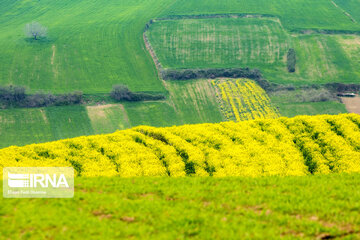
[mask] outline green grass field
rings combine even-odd
[[[248,66],[255,67],[261,69],[270,65],[276,65],[272,67],[285,67],[285,63],[281,62],[289,47],[289,37],[283,29],[276,18],[256,19],[258,18],[213,18],[211,19],[194,19],[174,20],[158,21],[153,24],[149,33],[149,39],[155,50],[158,57],[164,68],[219,68],[223,67],[232,68]]]
[[[84,106],[70,106],[66,107],[54,107],[30,109],[18,109],[0,110],[0,147],[4,147],[12,145],[21,145],[51,141],[66,138],[84,135],[90,135],[95,133],[92,128],[86,110]]]
[[[121,238],[142,239],[299,239],[358,239],[360,235],[360,193],[359,189],[360,179],[359,174],[330,174],[332,175],[293,177],[231,178],[107,178],[75,178],[75,199],[0,199],[0,224],[7,227],[0,227],[0,239],[117,239]],[[2,192],[2,181],[0,188]]]
[[[292,1],[280,0],[239,1],[229,0],[220,2],[213,0],[202,1],[188,0],[163,0],[157,1],[153,0],[117,1],[113,0],[102,2],[91,0],[82,1],[78,0],[44,0],[40,1],[22,0],[15,1],[5,0],[0,2],[0,84],[10,84],[24,85],[34,91],[39,90],[51,91],[57,93],[75,90],[81,90],[87,93],[109,92],[113,84],[120,83],[127,84],[132,90],[153,91],[164,91],[163,85],[158,79],[155,67],[144,45],[142,32],[146,22],[153,18],[177,14],[253,13],[258,14],[271,14],[279,17],[286,30],[310,29],[360,30],[359,24],[352,22],[342,11],[327,0],[320,0],[315,2],[310,0],[296,0]],[[38,21],[48,28],[48,38],[37,41],[26,39],[23,32],[25,24],[34,20]],[[347,6],[357,5],[354,0]]]
[[[343,14],[341,9],[337,8],[328,0],[320,0],[316,1],[308,0],[256,0],[258,1],[240,0],[236,1],[232,0],[225,0],[220,2],[216,0],[199,1],[195,0],[177,0],[171,7],[162,13],[162,16],[173,15],[187,15],[210,14],[216,14],[221,13],[223,14],[232,13],[265,14],[275,15],[280,18],[285,28],[292,31],[302,29],[321,29],[344,30],[360,30],[360,26],[357,24],[352,22],[347,16]],[[354,6],[359,1],[352,0]],[[341,0],[339,1],[346,2],[345,0]]]
[[[155,22],[147,33],[158,57],[164,68],[230,68],[243,67],[258,68],[263,72],[266,79],[276,83],[301,85],[308,84],[333,82],[358,83],[360,76],[360,63],[359,59],[360,43],[359,36],[348,35],[301,34],[293,35],[284,29],[277,18],[208,18],[206,19],[193,19],[161,20]],[[286,66],[286,53],[291,46],[296,50],[297,64],[295,73],[288,73]]]
[[[350,15],[358,24],[360,21],[360,1],[358,0],[333,0],[335,4],[339,7],[344,11],[346,11],[346,13],[350,14]]]
[[[346,109],[344,104],[338,102],[332,101],[327,101],[325,102],[318,102],[288,103],[274,103],[274,104],[279,110],[281,115],[284,116],[289,117],[293,117],[299,115],[311,115],[330,114],[334,115],[336,114],[345,113],[349,112]]]
[[[165,91],[157,76],[155,67],[144,45],[142,34],[145,24],[149,19],[157,16],[168,0],[154,0],[140,1],[126,0],[121,2],[113,0],[102,2],[91,0],[82,1],[78,0],[44,0],[40,1],[24,0],[13,1],[7,0],[0,2],[0,53],[0,84],[9,84],[24,85],[33,90],[44,90],[56,93],[80,90],[86,93],[102,93],[109,92],[113,84],[122,83],[127,84],[133,91]],[[48,28],[48,38],[36,41],[25,38],[24,33],[25,24],[35,20],[39,22]]]

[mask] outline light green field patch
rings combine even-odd
[[[86,107],[89,118],[93,129],[95,134],[111,133],[119,129],[125,129],[130,127],[128,117],[122,104],[109,104],[108,105],[90,106]]]
[[[326,102],[315,102],[293,103],[275,103],[275,104],[278,108],[282,116],[291,117],[293,117],[299,115],[309,115],[332,114],[336,114],[345,113],[349,112],[346,109],[344,104],[338,102],[332,101],[328,101]]]
[[[346,54],[346,55],[350,60],[351,65],[352,69],[356,74],[357,78],[360,78],[360,37],[356,35],[340,35],[342,36],[337,36],[337,40]]]
[[[182,121],[177,115],[175,111],[174,106],[170,105],[167,101],[160,101],[154,102],[148,101],[150,102],[130,102],[124,103],[124,106],[129,118],[130,124],[132,127],[141,125],[160,126],[169,126],[178,125],[182,123]]]
[[[169,100],[170,104],[174,106],[178,118],[182,120],[182,123],[189,123],[212,122],[219,122],[225,119],[220,112],[219,105],[216,99],[216,94],[215,89],[210,80],[192,80],[190,81],[171,81],[165,82],[166,87],[170,93]]]
[[[271,65],[276,63],[283,64],[279,60],[283,58],[289,47],[289,38],[281,26],[276,18],[210,18],[206,19],[191,19],[156,21],[148,32],[149,38],[161,62],[165,68],[190,68],[194,67],[205,68],[228,67],[243,67],[248,66],[261,68],[264,64]]]

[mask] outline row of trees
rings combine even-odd
[[[49,93],[45,93],[27,94],[25,88],[20,86],[15,86],[9,85],[11,86],[0,87],[0,105],[2,108],[15,107],[37,107],[54,106],[69,105],[78,104],[82,102],[83,96],[82,92],[78,91],[70,93],[64,94],[56,95]]]
[[[78,91],[73,92],[64,94],[59,94],[57,95],[49,93],[43,93],[27,94],[25,88],[21,86],[15,86],[11,85],[9,86],[0,86],[0,108],[19,107],[24,107],[28,108],[35,107],[58,106],[80,104],[84,102],[84,97],[82,92]],[[165,99],[165,96],[161,94],[152,94],[140,92],[136,93],[129,90],[129,88],[125,85],[115,85],[111,91],[110,96],[113,100],[118,101],[135,101],[158,100]],[[106,94],[104,98],[106,99]]]

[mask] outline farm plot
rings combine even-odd
[[[94,131],[94,134],[110,133],[115,131],[121,129],[129,128],[130,126],[128,117],[123,105],[121,104],[107,104],[109,105],[89,106],[86,107],[89,118],[91,122],[92,127]]]
[[[270,99],[267,95],[265,91],[253,81],[246,79],[241,79],[233,80],[227,79],[229,80],[212,80],[213,85],[217,87],[217,96],[221,106],[222,111],[228,120],[234,120],[238,121],[255,119],[260,118],[276,118],[280,116],[278,111],[271,103]]]
[[[148,33],[150,41],[153,46],[158,57],[164,68],[217,68],[224,67],[228,68],[235,67],[256,67],[261,69],[266,65],[285,66],[282,60],[289,47],[289,38],[282,28],[276,18],[268,18],[264,19],[252,18],[211,18],[203,19],[163,20],[153,23]]]
[[[168,101],[170,105],[172,105],[175,110],[178,119],[180,119],[183,124],[195,123],[216,122],[220,122],[226,119],[220,110],[219,104],[217,100],[216,94],[216,90],[212,84],[211,85],[211,80],[206,80],[200,79],[202,80],[178,81],[169,81],[165,82],[165,86],[169,91],[170,95]]]
[[[6,147],[12,145],[24,145],[34,143],[38,143],[56,140],[60,139],[94,134],[85,107],[81,106],[68,106],[64,107],[37,108],[31,109],[9,109],[0,111],[0,148]]]
[[[290,34],[283,29],[280,22],[277,18],[236,17],[232,18],[227,17],[215,18],[164,20],[155,21],[147,33],[157,55],[164,68],[173,68],[177,69],[190,68],[226,68],[247,67],[260,69],[266,79],[277,83],[298,85],[335,82],[352,83],[358,83],[360,78],[360,38],[354,35],[336,34],[316,34],[310,31],[311,34]],[[286,66],[286,53],[290,48],[294,48],[296,55],[296,73],[288,73]]]

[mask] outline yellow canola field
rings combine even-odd
[[[190,176],[254,176],[278,175],[282,176],[293,175],[322,174],[344,172],[360,172],[360,115],[352,114],[341,115],[300,116],[292,118],[261,119],[239,122],[226,122],[215,124],[201,124],[162,128],[142,126],[127,130],[118,131],[112,134],[82,137],[20,147],[10,147],[0,150],[0,168],[6,167],[29,166],[72,166],[76,171],[77,176],[119,176],[123,177],[146,176],[169,176],[173,177]]]
[[[217,97],[220,103],[221,110],[225,117],[229,120],[234,120],[239,121],[256,119],[261,118],[275,118],[280,117],[279,111],[272,105],[270,100],[268,96],[264,90],[252,80],[248,79],[239,79],[235,80],[229,79],[218,79],[211,82],[216,87],[217,91]]]

